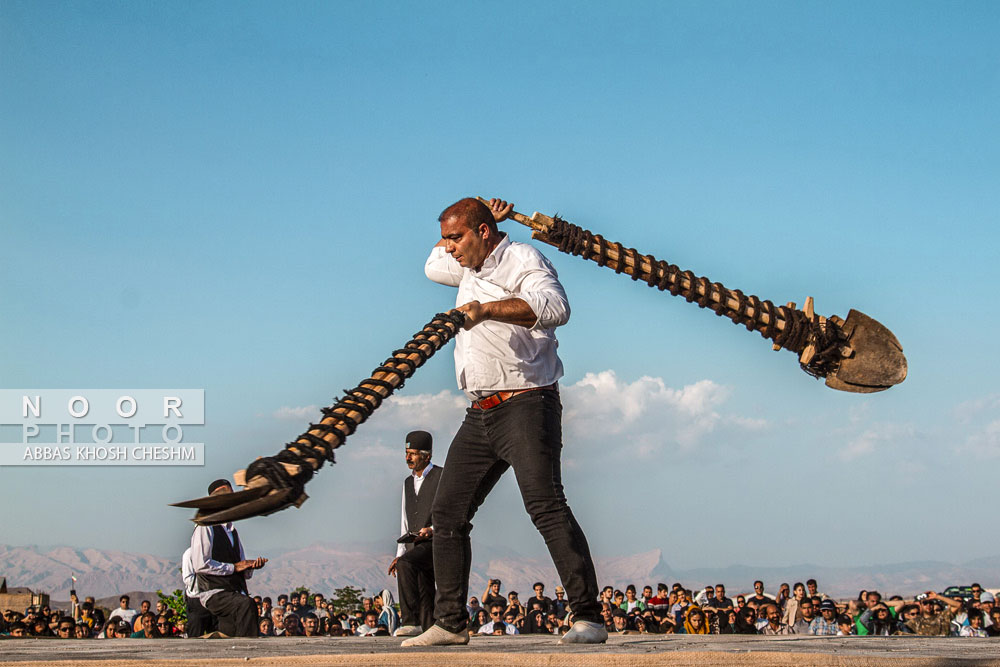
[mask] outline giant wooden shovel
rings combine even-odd
[[[465,322],[464,313],[454,310],[438,314],[406,343],[355,388],[350,390],[332,406],[321,410],[324,417],[273,457],[258,458],[244,470],[237,471],[233,476],[234,482],[246,489],[238,492],[205,497],[172,504],[177,507],[197,509],[193,522],[202,525],[210,525],[273,513],[293,505],[300,506],[307,498],[303,487],[327,461],[334,462],[334,451],[397,389],[425,362],[455,336]]]
[[[782,307],[726,287],[673,265],[607,240],[562,219],[535,212],[530,218],[515,211],[510,214],[510,218],[531,228],[533,238],[553,246],[566,253],[583,257],[659,289],[684,298],[759,333],[774,342],[774,350],[784,348],[798,354],[801,368],[814,377],[824,377],[828,387],[848,392],[867,393],[882,391],[903,381],[907,374],[907,363],[900,343],[888,328],[860,311],[850,310],[846,320],[833,316],[826,318],[815,315],[812,296],[806,299],[803,309],[796,309],[794,302]]]

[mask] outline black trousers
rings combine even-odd
[[[471,521],[478,508],[506,470],[513,467],[525,508],[545,541],[577,620],[600,621],[596,575],[586,538],[567,504],[561,480],[561,405],[557,389],[523,392],[489,410],[468,409],[463,423],[451,445],[438,487],[432,515],[434,529],[433,556],[436,582],[435,617],[437,624],[452,632],[464,631],[469,620],[465,605],[472,558],[470,538]]]
[[[398,591],[400,604],[401,625],[421,626],[425,631],[433,625],[434,617],[435,582],[432,541],[424,541],[415,544],[399,558],[396,565]]]
[[[200,637],[204,634],[214,631],[218,629],[215,617],[209,612],[205,608],[197,598],[190,598],[185,596],[187,615],[187,620],[185,625],[187,636],[190,638]]]
[[[217,618],[219,631],[230,637],[257,637],[259,632],[258,616],[256,602],[247,595],[229,591],[222,591],[210,596],[205,605],[206,609]]]

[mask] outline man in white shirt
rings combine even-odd
[[[394,636],[417,636],[433,625],[435,587],[432,542],[431,512],[442,470],[431,462],[433,439],[430,433],[421,430],[408,433],[406,437],[405,460],[412,473],[405,480],[403,486],[400,533],[402,542],[398,543],[396,556],[388,568],[388,574],[397,576],[401,625]]]
[[[561,638],[562,643],[599,643],[608,639],[601,619],[595,571],[585,536],[566,502],[561,479],[561,405],[557,384],[564,371],[556,350],[555,328],[569,321],[569,302],[550,262],[533,246],[512,242],[495,224],[509,215],[514,206],[492,199],[489,207],[469,197],[445,209],[439,218],[441,238],[425,264],[425,274],[433,281],[458,288],[457,310],[466,315],[465,329],[456,336],[455,358],[457,383],[472,403],[450,448],[433,509],[433,554],[436,580],[435,625],[421,635],[402,642],[404,647],[468,643],[466,608],[471,551],[469,534],[474,513],[506,470],[513,466],[527,512],[544,539],[577,619],[571,631]]]
[[[219,631],[228,636],[258,637],[259,628],[256,602],[247,595],[246,579],[251,577],[254,569],[262,568],[268,560],[260,557],[248,561],[236,530],[231,522],[222,525],[196,527],[192,536],[190,549],[191,569],[195,576],[196,590],[192,591],[203,606],[217,619]],[[208,495],[219,495],[232,492],[232,487],[227,480],[216,480],[208,486]]]
[[[128,595],[122,595],[120,598],[120,608],[111,612],[109,616],[109,620],[116,617],[120,618],[132,627],[135,620],[138,615],[138,611],[129,607],[130,599]]]
[[[505,623],[502,618],[504,611],[503,605],[494,605],[490,610],[490,614],[491,620],[480,627],[477,634],[486,635],[493,635],[496,628],[503,627],[504,634],[513,635],[520,634],[519,631],[513,623]]]

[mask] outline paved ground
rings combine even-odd
[[[1000,665],[1000,639],[885,637],[826,638],[822,637],[686,636],[629,635],[612,637],[607,644],[596,646],[557,646],[551,638],[534,636],[473,638],[469,646],[444,649],[402,649],[398,638],[334,638],[178,640],[92,640],[69,641],[34,639],[0,641],[0,663],[19,666],[50,665],[90,667],[107,664],[122,667],[192,667],[196,665],[356,665],[362,661],[370,665],[428,666],[446,664],[494,667],[529,665],[615,667],[658,665],[750,665],[759,666],[826,665],[844,667],[887,665],[934,667],[957,664],[963,666]]]

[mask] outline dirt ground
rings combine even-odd
[[[191,640],[60,640],[32,639],[0,641],[0,663],[18,666],[94,667],[99,664],[120,667],[268,666],[357,665],[361,660],[371,665],[426,667],[434,665],[464,665],[488,667],[525,666],[644,667],[648,665],[746,665],[755,667],[817,665],[843,667],[864,667],[882,665],[933,667],[949,665],[1000,665],[1000,639],[888,637],[789,637],[648,635],[614,636],[603,646],[558,646],[553,638],[528,635],[515,637],[476,637],[464,648],[400,649],[400,638],[282,638]]]

